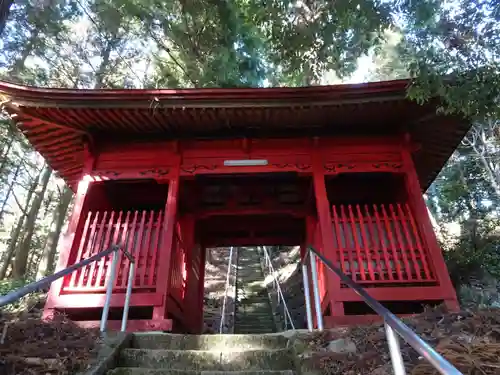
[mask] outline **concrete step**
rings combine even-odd
[[[124,367],[120,368],[117,368],[107,372],[108,375],[295,375],[294,371],[290,370],[276,371],[267,371],[263,370],[259,371],[192,371],[182,370],[160,369],[152,369],[132,367]]]
[[[183,350],[141,349],[123,349],[120,354],[118,363],[120,367],[139,367],[157,369],[165,368],[200,371],[204,370],[217,371],[241,371],[245,370],[249,371],[264,370],[289,370],[292,366],[292,359],[289,351],[285,349],[281,349],[230,351],[205,351]]]
[[[215,348],[218,350],[230,349],[261,350],[286,348],[288,340],[282,336],[241,335],[195,335],[167,334],[161,333],[157,334],[141,333],[137,333],[132,336],[131,348],[148,349],[194,350],[210,350]]]
[[[249,298],[245,298],[238,300],[238,305],[240,306],[244,306],[247,308],[259,309],[260,308],[266,308],[266,309],[270,308],[270,304],[267,299],[263,297],[258,299],[254,297],[255,298],[247,297]]]
[[[257,265],[251,264],[247,264],[245,265],[241,265],[241,269],[240,267],[237,271],[237,276],[244,275],[251,275],[256,273],[258,274],[262,274],[262,269],[260,265],[256,264]]]
[[[258,333],[272,333],[275,331],[276,327],[272,324],[268,323],[269,324],[260,324],[248,325],[240,324],[242,325],[237,325],[237,330],[236,328],[237,333],[243,333],[247,334]]]
[[[240,319],[248,318],[271,318],[273,315],[271,309],[254,310],[254,309],[250,310],[246,310],[242,308],[241,307],[237,309],[235,314],[235,318],[242,318]]]
[[[249,310],[242,309],[240,305],[240,307],[236,312],[235,317],[240,318],[251,318],[253,317],[258,318],[262,318],[266,317],[270,318],[272,315],[272,313],[270,309],[254,310],[255,309]]]
[[[255,275],[262,275],[262,269],[259,267],[249,266],[247,265],[237,271],[236,277],[240,277],[243,276],[247,277],[251,277]]]
[[[247,328],[243,327],[241,328],[235,329],[235,332],[239,334],[270,334],[275,332],[277,330],[273,327],[255,328]]]
[[[238,324],[239,326],[246,325],[248,326],[265,324],[268,323],[272,323],[273,321],[270,316],[265,317],[253,317],[247,316],[245,317],[241,317],[235,318],[235,320]]]
[[[261,253],[251,250],[243,250],[239,252],[238,261],[235,322],[235,333],[269,333],[275,331],[271,305],[270,304],[267,288],[263,285],[264,279],[261,263]]]
[[[249,316],[239,317],[235,318],[235,321],[239,323],[240,327],[242,325],[247,325],[249,326],[257,324],[257,325],[264,324],[268,322],[273,322],[273,320],[269,314],[268,316],[264,317],[255,317]]]

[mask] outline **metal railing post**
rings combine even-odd
[[[276,292],[277,302],[277,308],[283,303],[283,312],[285,329],[286,331],[289,322],[292,329],[295,330],[295,326],[287,305],[279,283],[279,279],[275,275],[276,273],[272,264],[272,262],[268,252],[265,246],[261,246],[264,255],[265,261],[268,265],[268,271],[270,275],[272,275],[273,280],[272,281],[272,285]]]
[[[229,286],[231,270],[233,251],[233,247],[230,247],[230,253],[229,257],[227,274],[226,281],[225,291],[222,308],[221,315],[220,328],[218,332],[222,334],[225,317],[226,303],[228,290]]]
[[[317,326],[318,330],[323,331],[323,320],[321,308],[321,303],[319,290],[318,279],[316,260],[315,254],[311,251],[310,258],[310,264],[312,273],[313,291],[315,306],[317,322]]]
[[[101,318],[100,327],[101,332],[105,332],[109,311],[110,305],[119,258],[118,252],[121,251],[130,260],[129,277],[127,291],[122,319],[121,331],[125,331],[126,327],[131,296],[134,277],[134,272],[135,262],[133,257],[129,252],[117,245],[111,245],[109,248],[53,274],[31,283],[25,286],[0,297],[0,307],[16,301],[24,296],[41,288],[49,285],[54,281],[66,276],[96,261],[98,261],[110,255],[112,256],[112,261],[109,270],[109,277],[106,281],[106,295]]]
[[[307,320],[307,324],[309,332],[313,331],[313,323],[311,305],[310,295],[309,282],[307,266],[306,264],[302,264],[303,286],[304,284],[304,295],[306,308]]]
[[[368,294],[366,290],[338,267],[333,264],[323,255],[319,253],[311,246],[308,247],[311,254],[311,266],[313,263],[313,255],[319,258],[322,263],[331,271],[339,277],[341,282],[351,289],[364,300],[366,304],[372,308],[376,313],[384,319],[393,365],[397,375],[405,374],[399,346],[398,338],[400,337],[413,348],[435,368],[441,375],[464,375],[427,343],[400,319]]]
[[[390,326],[386,323],[384,323],[390,354],[392,364],[395,375],[405,375],[406,373],[402,356],[399,341],[399,337]]]
[[[127,287],[125,301],[123,315],[122,314],[121,332],[125,332],[127,324],[129,307],[134,279],[135,271],[135,264],[134,262],[130,262],[128,277]]]
[[[52,282],[94,262],[120,248],[114,245],[109,248],[84,260],[72,265],[53,274],[31,283],[13,291],[5,295],[0,295],[0,308],[16,301],[28,294],[36,291],[44,287],[49,286]]]
[[[118,262],[118,258],[117,249],[113,253],[113,259],[111,267],[110,274],[109,278],[107,282],[106,292],[106,296],[102,314],[100,325],[100,332],[104,332],[106,328],[106,325],[109,313],[109,310],[114,283],[114,281]]]

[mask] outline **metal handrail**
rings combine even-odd
[[[223,330],[224,323],[226,312],[225,314],[227,297],[229,287],[232,262],[233,252],[233,247],[230,247],[230,252],[229,256],[227,274],[226,279],[225,290],[221,312],[221,316],[219,332],[220,333],[222,334]]]
[[[118,251],[122,251],[124,255],[128,258],[130,262],[126,295],[123,314],[122,318],[121,331],[125,332],[128,317],[128,313],[134,277],[134,271],[135,261],[133,257],[129,252],[117,245],[112,245],[111,247],[103,251],[53,274],[45,277],[39,280],[26,285],[5,295],[0,296],[0,308],[16,301],[30,293],[37,291],[57,280],[89,264],[113,253],[113,258],[109,276],[106,287],[106,297],[100,324],[100,329],[103,333],[106,327],[111,299],[112,291],[116,273],[116,269],[118,264]]]
[[[313,294],[314,292],[315,302],[319,301],[319,290],[317,287],[317,275],[314,275],[316,268],[316,257],[318,257],[322,263],[339,277],[342,282],[352,289],[380,316],[384,319],[386,334],[388,341],[393,368],[396,375],[405,375],[405,370],[400,348],[399,343],[398,334],[407,343],[412,347],[437,370],[444,375],[464,375],[415,333],[415,332],[370,295],[357,283],[350,278],[339,268],[335,266],[327,259],[323,255],[318,253],[313,247],[309,246],[302,263],[305,267],[307,259],[310,253],[310,262],[314,287]],[[318,326],[322,325],[322,315],[321,308],[316,302],[316,315]],[[305,294],[307,308],[310,309],[310,301],[307,303],[310,297],[309,293]],[[308,320],[312,314],[308,310]],[[312,322],[308,322],[312,327]],[[306,278],[303,279],[308,283]]]
[[[276,290],[278,298],[278,307],[281,301],[283,306],[284,324],[284,330],[287,330],[289,320],[292,330],[295,330],[295,326],[292,319],[283,294],[280,286],[279,279],[275,275],[275,271],[271,259],[267,250],[265,246],[261,246],[264,252],[266,265],[268,266],[269,272],[273,278],[273,284]]]

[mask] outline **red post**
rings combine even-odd
[[[322,157],[320,153],[313,151],[313,180],[317,211],[320,230],[323,248],[323,255],[335,265],[337,262],[337,257],[334,251],[335,248],[331,217],[325,182],[325,175],[322,163]],[[332,315],[343,315],[343,308],[341,303],[336,302],[336,297],[340,289],[340,280],[338,276],[328,271],[327,284],[328,295],[330,299]]]
[[[162,254],[158,257],[159,264],[157,272],[157,293],[163,296],[163,304],[160,306],[155,306],[153,309],[153,320],[162,320],[167,317],[166,304],[169,283],[170,279],[171,261],[173,245],[173,239],[176,220],[179,185],[179,169],[176,169],[175,173],[169,181],[168,195],[165,210],[165,214],[162,237],[162,246],[159,250]]]
[[[80,226],[80,218],[85,200],[91,181],[89,176],[92,171],[95,159],[90,153],[88,147],[84,147],[85,162],[81,178],[78,184],[77,191],[74,200],[73,210],[70,217],[68,226],[66,231],[58,245],[58,249],[59,257],[56,272],[69,266],[70,257],[72,248],[78,244],[82,231],[78,230]],[[48,294],[43,314],[44,319],[52,316],[57,297],[60,295],[63,285],[64,278],[60,278],[52,283]]]
[[[197,243],[197,247],[200,252],[200,268],[199,272],[200,276],[199,278],[198,301],[198,307],[197,305],[198,313],[197,317],[198,321],[198,333],[203,333],[204,327],[204,312],[203,314],[204,306],[204,296],[205,278],[206,256],[206,248]]]
[[[422,193],[422,190],[420,185],[409,149],[408,143],[402,152],[402,159],[405,167],[406,179],[406,186],[411,207],[415,213],[416,223],[421,231],[423,240],[426,247],[429,251],[439,284],[443,292],[443,297],[445,304],[451,311],[455,311],[459,309],[456,294],[451,281],[444,259],[442,252],[440,248],[435,234],[432,225]]]
[[[198,288],[200,260],[199,248],[196,247],[194,241],[194,227],[195,221],[193,215],[184,215],[179,221],[181,225],[182,239],[185,247],[187,274],[187,278],[184,286],[185,290],[184,306],[183,307],[185,320],[187,327],[192,333],[196,333],[198,322],[197,323],[198,305]]]

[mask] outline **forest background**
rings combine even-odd
[[[0,80],[45,87],[96,88],[256,87],[321,85],[412,78],[414,83],[407,89],[409,98],[421,103],[432,97],[441,97],[442,106],[438,110],[469,117],[474,125],[425,195],[454,282],[464,304],[500,307],[500,75],[500,0],[147,0],[0,0]],[[52,273],[57,259],[57,245],[71,208],[73,193],[18,131],[6,114],[0,115],[0,294],[34,279]]]

